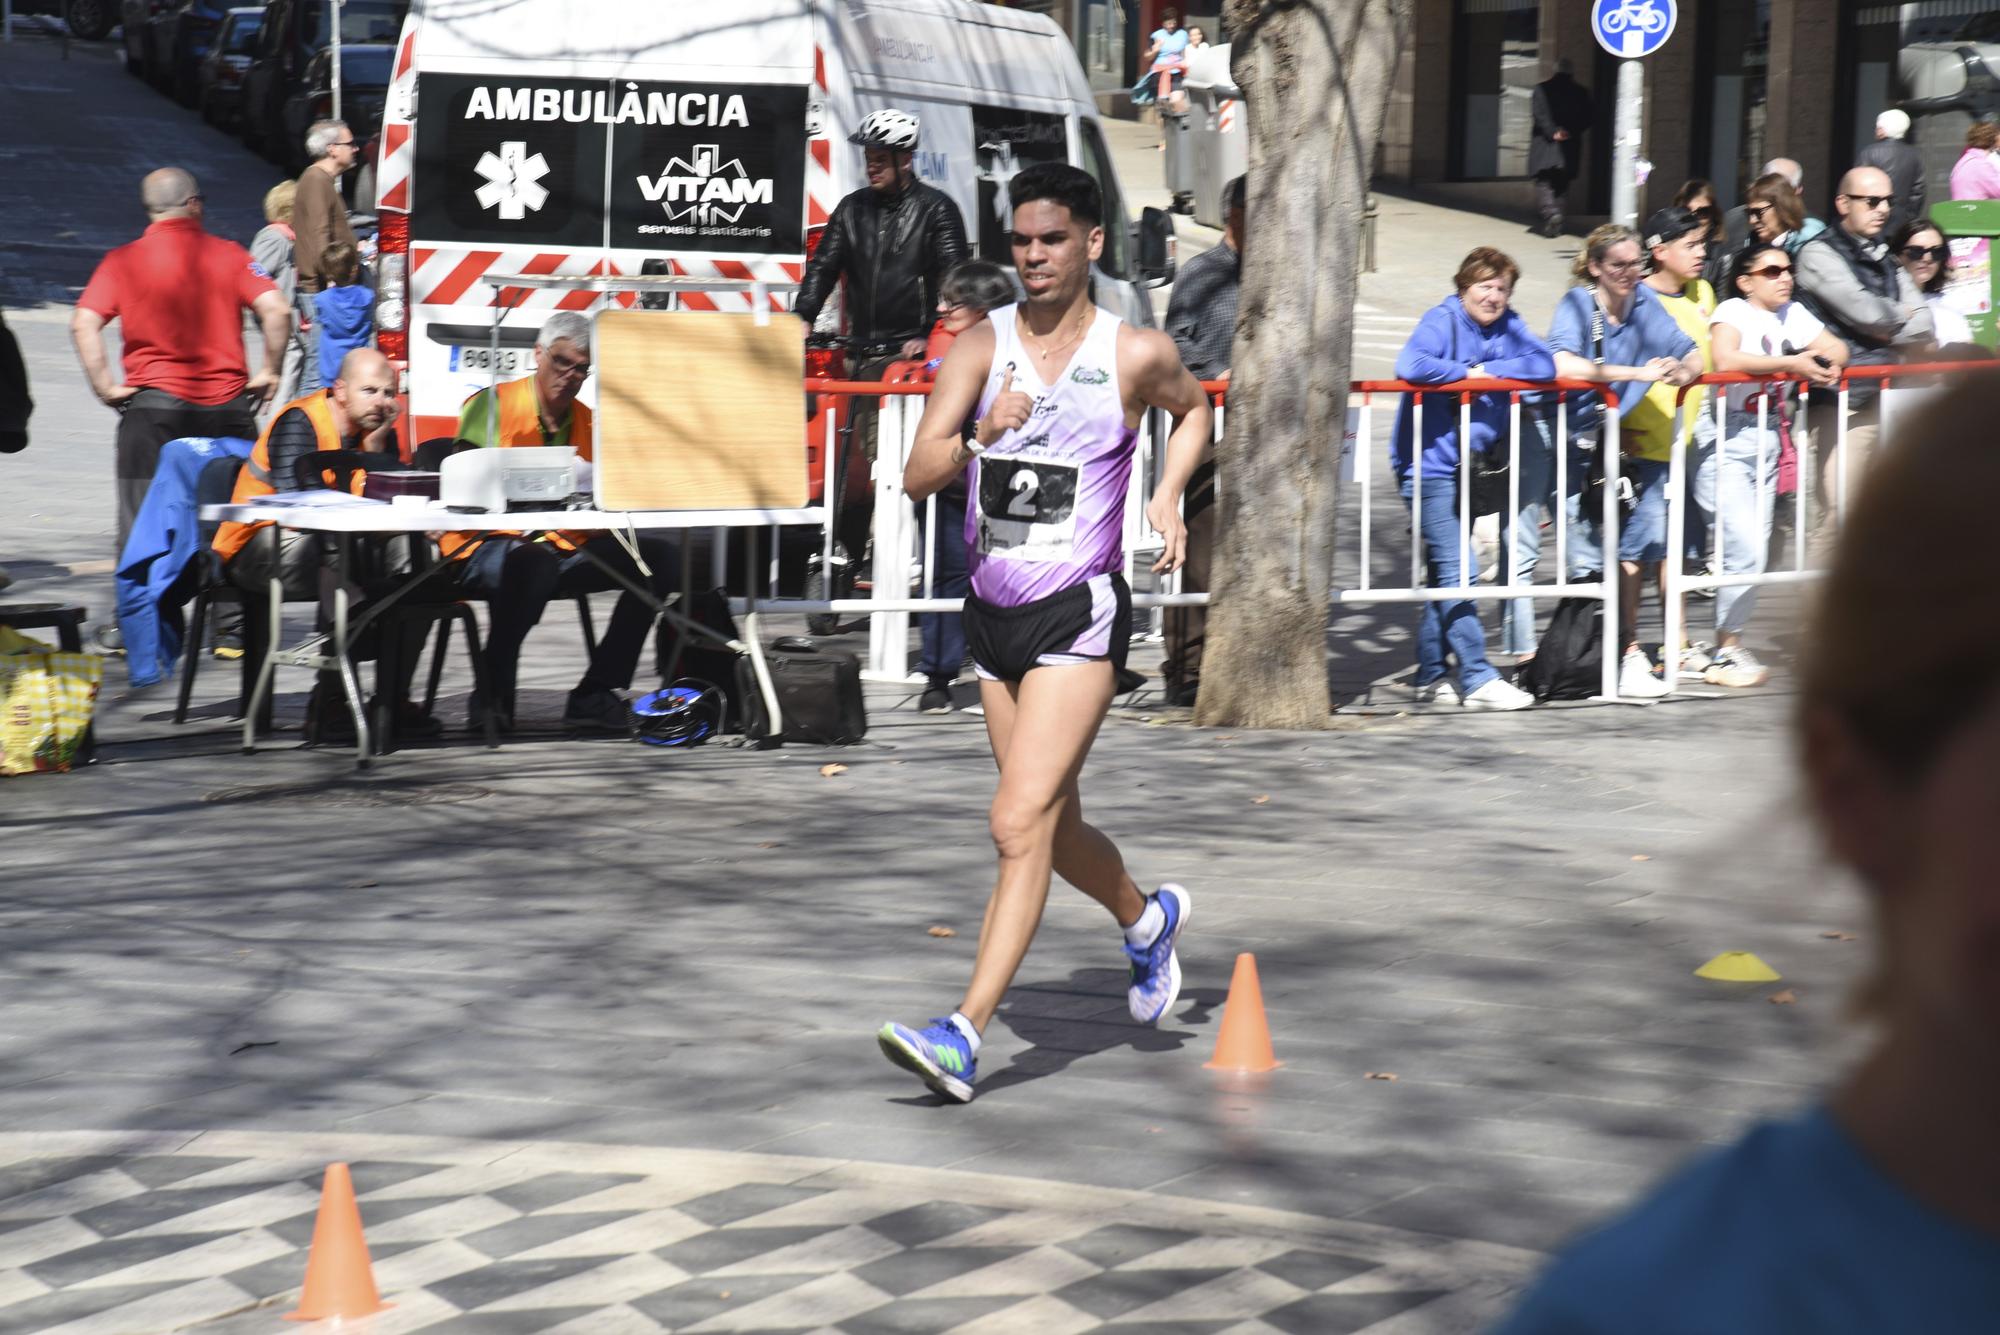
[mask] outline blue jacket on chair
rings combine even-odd
[[[196,554],[204,547],[196,500],[197,483],[204,466],[220,456],[248,457],[254,443],[240,438],[189,438],[174,439],[162,446],[158,467],[120,558],[115,578],[117,617],[126,648],[128,677],[133,687],[152,686],[170,677],[181,648],[182,632],[178,599],[169,604],[166,597]]]

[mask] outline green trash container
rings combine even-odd
[[[2000,265],[1995,264],[1994,239],[2000,238],[2000,201],[1946,201],[1931,205],[1931,217],[1952,239],[1952,271],[1944,292],[1944,301],[1967,318],[1977,342],[1988,347],[2000,347],[2000,316],[1996,316],[1996,306],[2000,306]]]

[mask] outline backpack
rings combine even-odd
[[[1564,598],[1558,604],[1534,656],[1521,670],[1517,684],[1539,701],[1588,699],[1600,693],[1602,686],[1602,602],[1592,598]],[[1599,576],[1585,576],[1584,581],[1594,581]]]

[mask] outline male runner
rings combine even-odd
[[[1211,440],[1211,406],[1166,334],[1131,327],[1089,300],[1090,267],[1105,243],[1100,190],[1088,173],[1067,164],[1045,162],[1011,178],[1012,258],[1027,296],[959,336],[942,364],[904,476],[905,492],[920,503],[971,465],[967,527],[971,589],[963,614],[1000,781],[989,815],[1000,874],[986,911],[971,983],[957,1011],[918,1030],[890,1022],[877,1035],[884,1054],[949,1100],[970,1101],[981,1036],[1024,957],[1045,908],[1053,871],[1105,906],[1124,930],[1131,1014],[1143,1023],[1159,1023],[1177,999],[1181,976],[1174,945],[1191,912],[1187,891],[1171,884],[1149,897],[1137,890],[1114,843],[1082,819],[1077,777],[1107,711],[1130,634],[1130,594],[1123,578],[1122,520],[1139,420],[1148,407],[1164,408],[1174,419],[1161,479],[1147,507],[1148,520],[1165,540],[1155,571],[1179,568],[1185,551],[1180,495]],[[961,434],[976,405],[972,438]]]

